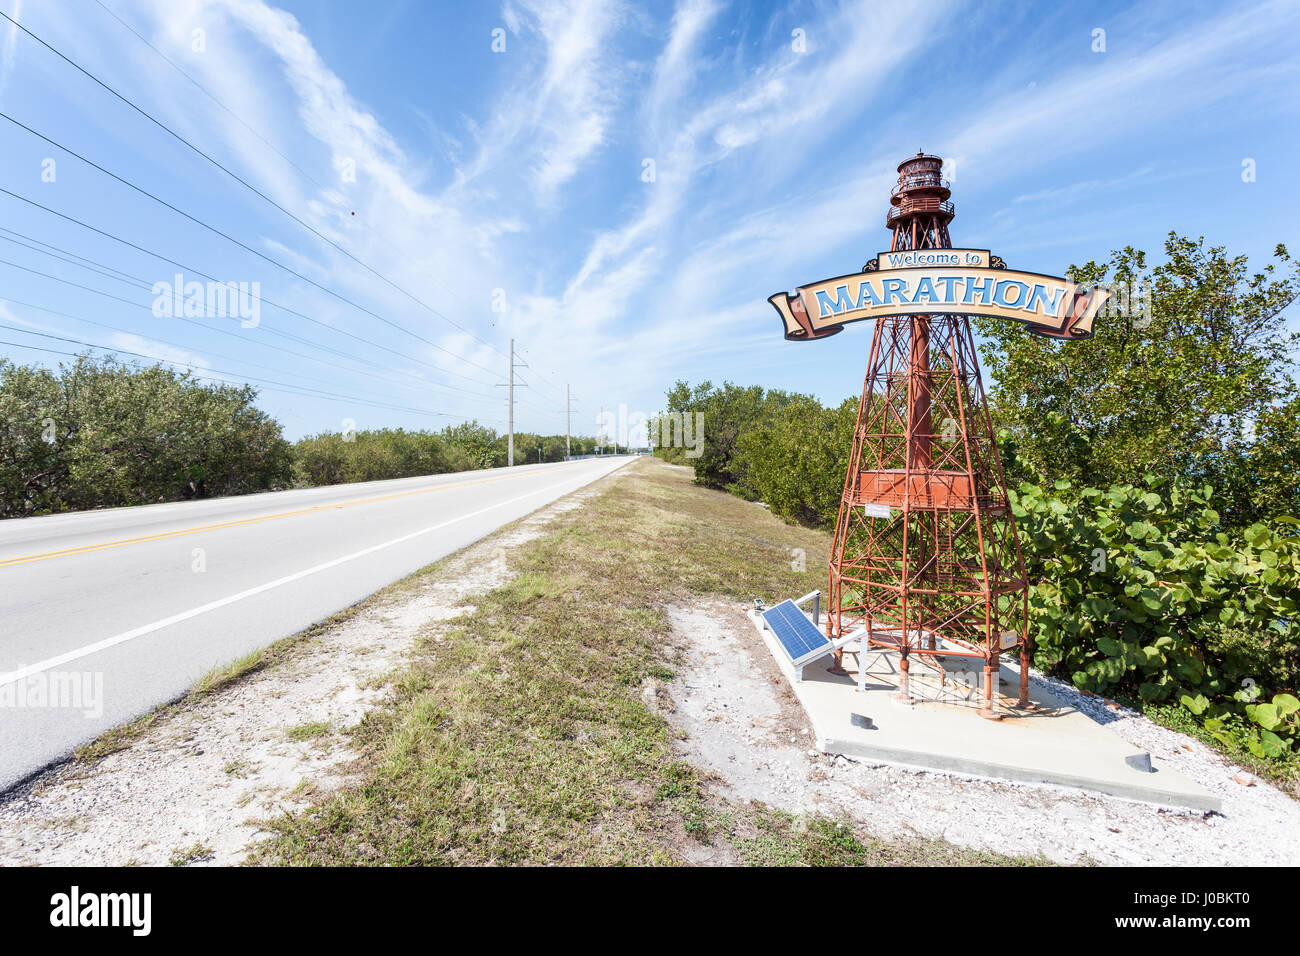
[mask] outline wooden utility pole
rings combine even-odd
[[[570,386],[566,382],[566,458],[571,457],[570,439],[571,429]]]

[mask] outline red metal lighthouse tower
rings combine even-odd
[[[967,315],[938,314],[885,317],[876,322],[830,561],[828,633],[833,639],[866,625],[870,645],[893,649],[899,654],[900,695],[909,696],[909,664],[914,657],[944,676],[939,657],[971,658],[982,662],[983,716],[997,718],[997,678],[1001,653],[1021,645],[1020,707],[1028,704],[1027,582]],[[900,164],[885,225],[892,229],[891,251],[952,247],[948,230],[954,211],[940,158],[919,153]]]

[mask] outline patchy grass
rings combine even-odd
[[[169,864],[174,867],[185,866],[198,861],[210,859],[214,853],[213,848],[197,841],[193,846],[178,849],[172,853],[169,859]]]
[[[1209,733],[1187,709],[1177,704],[1152,704],[1140,701],[1123,701],[1155,723],[1195,738],[1262,779],[1269,781],[1294,799],[1300,800],[1300,753],[1290,752],[1279,758],[1260,758],[1250,752],[1239,738],[1230,737],[1231,744],[1227,744]]]
[[[310,808],[265,822],[275,835],[256,850],[251,861],[272,864],[669,864],[690,861],[706,846],[739,863],[820,865],[1009,863],[1014,861],[917,838],[885,843],[821,817],[794,818],[755,805],[733,806],[711,793],[696,768],[674,757],[670,725],[639,699],[643,680],[671,680],[674,666],[666,604],[708,594],[767,599],[808,589],[809,575],[793,570],[794,548],[803,549],[810,569],[826,564],[827,536],[784,524],[757,506],[692,485],[689,471],[644,459],[610,478],[584,508],[559,517],[546,534],[512,554],[513,582],[473,601],[474,608],[451,624],[433,625],[420,639],[410,664],[393,676],[391,696],[350,732],[359,754],[356,784],[315,797]]]
[[[227,775],[232,777],[243,778],[256,769],[257,764],[240,759],[226,764],[223,768],[223,772]]]
[[[745,861],[752,865],[799,866],[897,866],[1050,865],[1045,858],[1013,858],[990,852],[958,847],[937,840],[916,835],[911,838],[890,842],[856,832],[849,824],[819,816],[793,815],[783,812],[758,809],[746,821],[745,832],[735,832],[734,839]]]
[[[180,712],[187,706],[230,687],[251,676],[288,660],[308,643],[331,628],[346,622],[367,608],[392,599],[394,591],[386,589],[296,633],[229,663],[214,668],[198,679],[180,699],[154,708],[136,719],[108,730],[91,742],[76,749],[71,757],[76,762],[91,765],[108,755],[125,749]]]
[[[301,742],[324,736],[330,733],[331,727],[330,722],[311,722],[289,728],[286,732],[286,736],[291,740]]]
[[[78,763],[89,765],[108,755],[128,748],[135,741],[163,722],[179,709],[175,704],[165,704],[154,709],[130,722],[106,731],[94,740],[75,749],[71,758]]]

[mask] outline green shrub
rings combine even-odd
[[[806,408],[808,403],[820,407],[814,399],[777,390],[764,390],[761,386],[741,387],[728,382],[716,388],[708,380],[693,388],[682,380],[667,392],[667,409],[654,419],[651,426],[652,437],[672,434],[672,427],[664,428],[663,415],[688,415],[693,429],[698,415],[703,441],[697,449],[668,444],[656,448],[655,455],[677,464],[687,464],[694,468],[696,483],[727,492],[755,501],[760,495],[749,472],[751,465],[765,456],[739,454],[738,444],[742,437],[783,417],[790,421],[797,413],[792,410],[797,406]]]
[[[0,360],[0,518],[248,493],[284,486],[291,476],[289,448],[276,421],[255,406],[257,391],[249,386],[211,385],[165,367],[135,368],[108,358],[81,357],[56,371]]]
[[[424,475],[504,467],[508,459],[507,436],[472,421],[433,432],[384,429],[350,433],[324,433],[299,440],[293,447],[294,472],[298,485],[312,486],[391,479]],[[515,433],[515,464],[537,462],[540,447],[544,463],[562,461],[566,453],[566,436],[541,436],[531,433]],[[595,438],[574,436],[569,443],[573,456],[595,452]]]
[[[1087,488],[1077,492],[1062,479],[1052,493],[1025,482],[1012,498],[1031,586],[1030,611],[1038,667],[1064,675],[1084,691],[1111,696],[1121,695],[1152,703],[1177,702],[1205,723],[1233,715],[1247,719],[1251,736],[1249,750],[1274,757],[1295,746],[1298,736],[1294,709],[1288,709],[1297,669],[1297,605],[1300,600],[1300,540],[1293,531],[1300,522],[1284,516],[1268,526],[1259,522],[1232,534],[1219,530],[1219,515],[1210,506],[1211,489],[1181,490],[1150,477],[1145,486],[1122,485],[1105,490]],[[1277,703],[1257,704],[1268,692],[1282,695]]]
[[[307,437],[296,443],[293,452],[296,479],[301,484],[310,486],[381,480],[432,474],[455,470],[456,456],[448,445],[437,435],[425,432],[408,432],[401,429],[384,429],[347,434],[329,433]]]
[[[664,427],[664,416],[685,415],[699,421],[703,440],[695,450],[667,442],[654,450],[657,456],[674,463],[693,467],[696,483],[767,504],[775,514],[787,520],[815,526],[834,525],[858,402],[850,399],[835,409],[826,409],[812,396],[725,383],[715,388],[708,380],[693,388],[681,380],[667,394],[667,409],[651,423],[652,436],[672,435],[672,426]]]
[[[833,527],[838,515],[858,405],[858,400],[848,399],[837,408],[827,409],[810,396],[796,396],[778,415],[769,417],[739,437],[735,450],[737,469],[745,475],[756,496],[780,518],[810,526]]]

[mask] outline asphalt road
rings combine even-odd
[[[615,470],[630,459],[613,457],[199,501],[0,521],[0,791],[70,753],[77,745],[180,695],[205,672],[309,626],[386,585]]]

